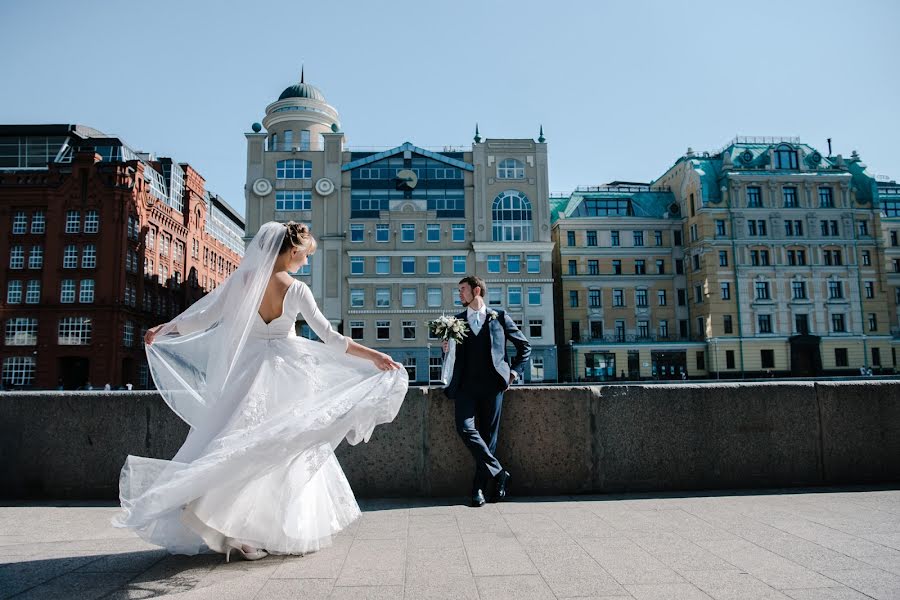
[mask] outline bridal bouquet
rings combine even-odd
[[[439,338],[443,341],[453,340],[457,343],[461,342],[468,334],[468,326],[465,321],[452,316],[448,316],[442,315],[442,316],[429,322],[429,328],[433,335]]]
[[[449,384],[453,373],[455,359],[455,352],[456,344],[461,343],[468,333],[468,325],[466,321],[452,316],[443,315],[433,320],[428,323],[430,330],[434,336],[448,342],[448,348],[443,360],[440,382],[445,388]]]

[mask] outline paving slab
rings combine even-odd
[[[360,600],[616,599],[681,600],[846,600],[900,598],[900,489],[854,487],[704,493],[631,494],[519,498],[473,510],[462,499],[391,499],[362,501],[363,517],[334,538],[332,545],[307,556],[271,556],[256,562],[239,560],[226,564],[220,555],[173,556],[108,523],[117,508],[111,504],[51,503],[0,506],[0,598],[43,598],[128,600],[170,597],[176,600],[271,600],[285,598]]]

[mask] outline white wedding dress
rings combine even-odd
[[[308,286],[296,280],[285,293],[282,314],[267,324],[257,312],[233,361],[238,365],[212,409],[207,409],[202,419],[195,418],[185,444],[172,461],[129,456],[122,472],[120,487],[123,510],[114,521],[115,525],[133,528],[141,536],[176,553],[194,554],[208,547],[222,553],[231,540],[276,553],[297,554],[317,550],[360,515],[353,493],[333,451],[343,438],[354,444],[368,439],[377,424],[393,421],[405,396],[409,380],[404,369],[380,372],[371,362],[345,354],[348,339],[336,332],[318,309]],[[190,341],[191,331],[207,328],[210,317],[176,320],[179,335]],[[299,313],[325,344],[295,335],[295,318]],[[176,343],[166,350],[169,363],[177,360],[181,351]],[[163,367],[157,367],[154,376],[159,382],[167,379]],[[152,344],[147,354],[164,349]],[[207,310],[213,319],[221,316]]]

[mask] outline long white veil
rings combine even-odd
[[[225,407],[216,407],[218,401],[224,396],[223,391],[235,375],[236,359],[241,353],[258,310],[286,230],[284,225],[276,222],[265,223],[250,243],[238,268],[224,283],[187,309],[158,332],[156,339],[147,349],[148,362],[156,387],[171,409],[192,427],[208,423],[212,408],[218,413]]]

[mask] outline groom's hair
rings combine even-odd
[[[471,275],[465,277],[458,282],[460,284],[465,283],[472,287],[473,292],[476,287],[480,287],[480,294],[482,297],[485,295],[487,288],[484,280],[480,277]]]

